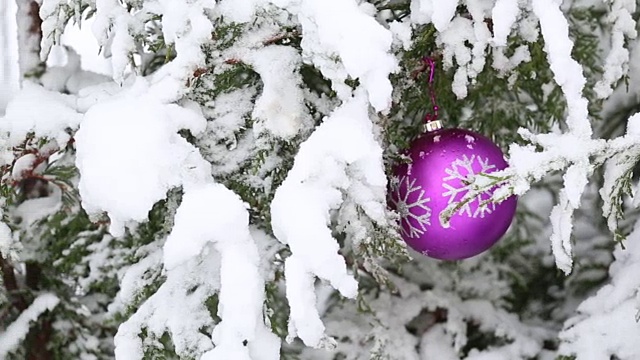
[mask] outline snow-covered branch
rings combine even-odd
[[[303,59],[307,59],[317,67],[327,79],[331,80],[333,88],[341,100],[346,101],[352,96],[352,89],[344,82],[349,78],[358,79],[367,92],[369,101],[377,111],[387,111],[391,105],[391,96],[392,88],[389,75],[397,70],[397,60],[389,53],[393,39],[391,32],[379,24],[373,17],[366,13],[366,3],[358,7],[356,0],[269,0],[274,4],[286,9],[297,16],[302,28],[302,41]],[[335,60],[336,55],[340,61]]]
[[[37,321],[40,316],[47,311],[53,310],[58,304],[60,300],[55,295],[48,293],[37,296],[31,305],[19,315],[19,317],[7,327],[4,331],[0,332],[0,358],[5,358],[14,350],[18,347],[20,343],[27,335],[29,331],[31,322]]]
[[[178,185],[187,188],[210,180],[210,164],[203,159],[196,148],[177,134],[179,130],[185,128],[196,134],[204,130],[205,120],[197,111],[171,104],[165,105],[152,96],[144,93],[149,89],[145,79],[140,79],[133,87],[107,101],[99,102],[88,110],[75,137],[77,149],[76,163],[81,175],[79,189],[83,206],[88,213],[97,215],[105,211],[111,220],[110,231],[117,236],[124,234],[124,227],[128,221],[140,222],[146,219],[149,211],[157,201],[164,199],[168,190]]]
[[[577,309],[577,314],[565,322],[563,331],[559,335],[561,342],[559,353],[568,356],[574,355],[579,359],[596,359],[609,358],[614,354],[621,358],[632,359],[640,357],[640,350],[633,340],[640,336],[640,328],[638,324],[638,317],[640,306],[640,279],[636,276],[640,268],[640,243],[638,228],[630,236],[627,249],[616,249],[614,253],[615,260],[611,265],[609,271],[611,282],[603,287],[593,296],[581,303]]]
[[[290,246],[292,254],[286,261],[285,270],[287,294],[291,309],[289,332],[291,338],[297,335],[309,346],[316,347],[330,346],[334,342],[326,336],[315,304],[314,277],[327,281],[344,296],[354,298],[357,293],[357,282],[347,272],[345,261],[339,254],[339,247],[329,228],[331,211],[339,209],[344,202],[344,193],[357,184],[360,197],[355,199],[376,221],[384,219],[386,180],[384,176],[380,147],[373,137],[372,125],[368,115],[368,104],[361,90],[354,98],[342,105],[329,116],[301,146],[292,169],[287,178],[277,191],[271,206],[273,230],[279,241]],[[291,214],[304,214],[292,221]]]
[[[610,3],[611,10],[607,17],[608,22],[612,23],[611,40],[611,49],[608,54],[603,67],[604,71],[603,77],[595,86],[595,90],[598,97],[603,98],[609,97],[613,92],[613,87],[622,77],[626,75],[629,69],[629,51],[625,46],[626,40],[631,40],[637,38],[636,24],[632,17],[637,7],[636,1],[630,0],[604,0],[605,3]]]

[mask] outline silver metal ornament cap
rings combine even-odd
[[[433,121],[429,121],[424,124],[424,132],[431,132],[442,129],[443,128],[442,123],[440,120],[431,120]]]

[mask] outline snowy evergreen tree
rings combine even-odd
[[[0,206],[0,359],[231,359],[236,360],[319,359],[474,359],[640,359],[640,234],[638,229],[637,165],[640,160],[640,48],[637,36],[639,9],[635,0],[60,0],[0,0],[0,20],[17,18],[15,35],[6,21],[0,28],[2,62],[0,106]],[[493,174],[491,184],[476,181],[469,195],[497,186],[496,197],[519,196],[518,214],[506,236],[487,253],[462,261],[436,261],[408,249],[400,237],[397,214],[387,206],[387,188],[401,153],[420,135],[431,104],[422,58],[436,58],[434,87],[445,126],[471,129],[489,137],[503,148],[511,167]],[[86,70],[72,43],[65,47],[66,66],[47,65],[51,50],[72,27],[89,28],[112,67],[109,77]],[[20,89],[12,91],[11,75],[19,72]],[[16,37],[18,54],[6,53]],[[12,69],[11,58],[19,59],[19,69]]]

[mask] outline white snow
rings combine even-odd
[[[279,358],[279,340],[265,328],[262,333],[258,335],[258,327],[265,327],[262,318],[262,306],[264,299],[264,280],[259,271],[259,260],[257,248],[249,230],[249,216],[245,205],[237,194],[218,184],[210,184],[186,192],[176,214],[174,227],[164,246],[164,263],[169,272],[186,261],[199,255],[208,243],[212,243],[220,255],[220,285],[218,314],[223,321],[215,327],[212,337],[215,348],[203,355],[203,359],[233,358],[242,359],[268,359],[275,360]],[[258,348],[253,349],[253,342],[260,335],[267,335],[269,340],[257,343]],[[249,357],[251,350],[260,357]],[[243,341],[249,341],[249,347],[243,346]]]
[[[411,14],[411,22],[418,24],[425,24],[430,23],[433,15],[433,9],[432,0],[411,0],[410,6]]]
[[[81,61],[80,57],[73,49],[68,47],[65,52],[67,59],[65,66],[49,66],[46,73],[40,79],[41,84],[48,90],[57,91],[62,93],[67,92],[73,94],[77,94],[84,88],[112,81],[110,77],[81,69]]]
[[[304,102],[304,96],[302,90],[302,77],[298,71],[301,64],[300,56],[294,48],[287,46],[270,46],[248,52],[245,56],[240,55],[240,59],[252,66],[254,70],[260,75],[263,85],[262,93],[255,102],[252,117],[257,120],[253,128],[258,134],[265,131],[284,139],[289,139],[298,134],[310,121]]]
[[[163,199],[170,188],[182,185],[186,188],[210,180],[210,165],[201,156],[197,149],[176,133],[184,127],[196,134],[204,130],[205,120],[200,113],[172,104],[163,104],[144,92],[149,86],[140,78],[133,88],[114,98],[94,105],[87,112],[75,137],[77,149],[76,164],[80,172],[79,189],[84,209],[91,214],[107,213],[111,221],[110,232],[117,237],[123,234],[125,223],[129,221],[141,222],[147,218],[147,213],[157,201]]]
[[[357,282],[348,274],[344,260],[338,253],[339,248],[328,227],[330,220],[330,212],[339,208],[343,201],[343,193],[356,181],[363,181],[360,191],[382,193],[382,197],[367,195],[368,207],[372,208],[384,201],[384,188],[386,184],[381,159],[380,147],[373,138],[371,123],[368,117],[368,107],[361,91],[354,98],[342,105],[329,116],[301,146],[292,169],[284,182],[276,192],[271,208],[273,230],[278,240],[290,247],[292,254],[286,261],[285,268],[288,298],[291,309],[291,318],[289,324],[289,338],[297,335],[309,346],[315,347],[330,346],[331,342],[324,333],[324,328],[315,309],[316,300],[312,282],[315,276],[328,282],[344,296],[354,298],[357,292]],[[352,178],[351,169],[355,170],[356,177]],[[291,214],[297,214],[294,219]]]
[[[531,61],[531,57],[528,46],[522,45],[516,48],[512,56],[508,58],[505,53],[505,48],[499,47],[494,49],[492,67],[499,71],[500,75],[505,75],[509,73],[512,73],[512,76],[518,73],[512,72],[515,68],[522,63]]]
[[[636,320],[639,309],[638,294],[640,287],[640,280],[637,275],[640,270],[640,242],[638,238],[640,232],[636,229],[625,244],[626,249],[617,248],[614,252],[615,260],[609,269],[610,283],[601,288],[597,293],[580,304],[577,314],[566,322],[563,330],[559,336],[562,341],[559,351],[560,354],[575,355],[580,359],[593,360],[607,358],[614,354],[621,359],[634,359],[640,357],[640,350],[637,346],[636,340],[640,335],[640,328]]]
[[[497,0],[492,10],[493,28],[494,35],[493,40],[494,44],[498,46],[507,46],[507,38],[512,30],[520,11],[518,1],[508,0]]]
[[[367,244],[376,229],[389,229],[381,130],[374,125],[389,120],[375,114],[389,112],[392,101],[390,74],[397,71],[400,54],[411,47],[417,25],[432,23],[445,68],[455,71],[451,90],[461,99],[489,60],[499,76],[515,81],[519,64],[532,60],[527,43],[507,50],[508,39],[517,36],[527,42],[536,41],[542,32],[551,70],[567,101],[567,130],[535,135],[526,129],[519,132],[529,145],[513,145],[509,152],[510,168],[492,175],[505,177],[499,196],[526,194],[533,183],[558,172],[564,182],[551,213],[551,248],[557,267],[568,274],[580,265],[577,255],[591,244],[572,244],[572,231],[585,231],[573,218],[593,169],[607,161],[601,198],[610,231],[618,229],[617,197],[640,152],[640,114],[628,119],[628,133],[612,140],[592,139],[582,67],[573,58],[566,7],[558,0],[412,0],[410,17],[388,23],[390,11],[381,14],[372,3],[357,0],[133,1],[126,6],[117,0],[94,0],[86,4],[96,11],[92,26],[104,56],[110,57],[116,82],[82,69],[79,56],[69,48],[66,65],[50,66],[37,84],[26,81],[0,120],[3,164],[14,160],[11,147],[20,144],[28,132],[53,139],[63,147],[75,133],[82,205],[91,215],[108,214],[111,233],[89,247],[91,254],[82,259],[90,270],[77,284],[85,292],[102,274],[101,265],[118,267],[118,262],[108,257],[127,226],[146,220],[150,209],[176,187],[183,191],[181,202],[170,196],[165,234],[129,254],[140,260],[117,270],[121,289],[109,307],[111,315],[138,308],[120,327],[114,342],[117,360],[142,359],[145,347],[168,332],[178,357],[207,359],[278,360],[281,342],[270,330],[264,307],[264,287],[282,261],[275,253],[288,245],[292,255],[284,260],[285,294],[291,308],[287,341],[298,337],[309,347],[341,351],[358,360],[363,352],[388,354],[408,360],[460,358],[468,341],[468,322],[479,324],[482,331],[505,339],[506,343],[468,352],[466,360],[542,358],[544,340],[555,336],[505,310],[502,302],[510,289],[504,275],[510,268],[488,256],[456,264],[454,269],[417,259],[408,265],[409,275],[394,279],[399,293],[363,294],[374,313],[357,313],[354,300],[329,304],[334,289],[351,300],[358,295],[358,285],[341,254]],[[634,319],[640,305],[637,231],[610,268],[610,283],[582,304],[562,332],[560,352],[586,359],[640,357],[634,341],[640,334]],[[258,152],[272,147],[264,134],[287,141],[306,138],[313,122],[307,104],[328,116],[303,143],[270,208],[275,239],[249,222],[248,205],[236,194],[212,178],[232,176]],[[637,77],[630,55],[637,33],[632,14],[638,10],[634,0],[605,0],[610,9],[606,20],[613,28],[603,74],[594,91],[605,99],[623,76]],[[21,73],[34,70],[60,38],[68,0],[42,0],[43,38],[38,58],[38,36],[29,32],[29,1],[19,0]],[[249,66],[260,76],[261,84],[223,93],[203,106],[184,100],[195,72],[202,69],[215,76],[230,68],[229,58]],[[148,78],[139,77],[131,61],[139,58],[140,37],[146,37],[145,21],[156,16],[165,41],[173,47],[176,57]],[[44,294],[0,335],[0,359],[23,340],[30,322],[59,302],[54,295]],[[60,209],[60,189],[52,185],[50,197],[25,201],[4,215],[22,218],[24,228]],[[248,29],[233,46],[223,51],[211,50],[212,33],[217,23],[241,22]],[[303,64],[315,66],[331,83],[336,99],[318,96],[305,87],[299,70]],[[288,160],[275,152],[267,154],[257,175],[240,174],[269,194],[274,180],[265,175]],[[426,309],[433,311],[446,308],[447,316],[439,323],[425,324],[419,336],[407,332],[406,324]],[[301,49],[268,43],[286,27],[302,29]],[[9,226],[0,222],[0,253],[14,257],[16,246]],[[11,180],[19,180],[35,161],[30,153],[13,162]],[[306,359],[327,359],[334,354],[305,348],[300,356]],[[216,323],[206,304],[215,296],[219,300]],[[177,133],[185,128],[196,138],[197,148]],[[335,230],[345,236],[343,250],[333,236]],[[548,83],[542,89],[547,95],[554,86]],[[152,285],[160,287],[151,296],[147,292]],[[461,4],[469,14],[455,13]],[[493,19],[493,35],[485,22]],[[602,6],[602,0],[581,2]],[[526,249],[513,257],[531,255]],[[424,291],[417,284],[433,284]]]
[[[393,33],[395,41],[399,42],[404,50],[409,50],[413,43],[411,26],[410,22],[405,21],[401,22],[397,21],[393,21],[389,23],[389,30]]]
[[[533,11],[540,21],[540,28],[545,41],[545,50],[548,56],[548,60],[556,82],[561,88],[566,99],[568,108],[567,123],[569,130],[572,134],[582,138],[590,138],[592,131],[588,116],[587,101],[582,94],[586,81],[580,64],[572,58],[573,41],[569,38],[568,22],[560,8],[560,3],[554,0],[532,0]]]
[[[52,192],[46,197],[31,199],[25,201],[18,205],[13,212],[13,215],[21,219],[21,225],[24,228],[28,228],[34,226],[35,222],[39,221],[59,211],[62,205],[61,202],[61,191],[59,187],[50,185],[48,189]]]
[[[178,356],[193,357],[211,349],[213,345],[210,338],[200,331],[204,328],[210,328],[213,324],[213,320],[205,304],[206,300],[216,292],[219,287],[219,267],[220,263],[216,252],[204,256],[198,261],[190,261],[167,272],[166,282],[139,307],[135,313],[119,326],[118,331],[114,339],[115,345],[115,358],[119,360],[143,359],[143,343],[139,333],[146,328],[147,336],[160,338],[166,331],[170,334]],[[121,298],[124,303],[128,303],[134,300]]]
[[[5,222],[0,222],[0,254],[8,258],[13,258],[12,248],[14,242],[11,230]]]
[[[455,14],[456,8],[458,5],[458,0],[451,0],[449,1],[431,1],[433,12],[431,21],[439,32],[442,32],[446,30]]]
[[[42,34],[42,40],[40,44],[41,49],[39,54],[40,60],[45,62],[54,44],[60,44],[62,32],[66,21],[69,15],[67,12],[68,0],[42,0],[40,3],[40,8],[39,15],[42,20],[41,28]]]
[[[32,153],[28,153],[16,159],[13,164],[11,174],[11,178],[15,180],[21,180],[24,176],[25,172],[30,171],[28,170],[33,170],[33,166],[37,158],[36,154]]]
[[[216,9],[226,18],[231,22],[243,23],[247,23],[253,20],[253,16],[257,7],[262,5],[263,7],[266,0],[245,0],[240,2],[232,0],[222,0],[217,3]]]
[[[474,81],[477,76],[483,69],[486,61],[485,56],[486,49],[491,39],[491,34],[487,26],[484,21],[485,15],[488,11],[480,2],[468,0],[468,8],[472,16],[472,20],[461,16],[457,16],[452,20],[448,20],[448,24],[442,31],[438,33],[437,42],[442,48],[443,64],[446,69],[454,67],[454,61],[457,66],[452,85],[452,89],[459,99],[461,99],[467,96],[467,87],[471,81]],[[438,4],[443,4],[448,2],[438,2]],[[466,45],[471,43],[471,47]]]
[[[606,58],[604,66],[604,73],[601,80],[595,86],[594,90],[599,98],[605,98],[609,96],[613,93],[613,85],[629,72],[629,51],[625,46],[625,40],[631,40],[636,39],[637,35],[636,24],[631,14],[635,13],[637,5],[635,0],[604,0],[604,2],[610,2],[611,10],[607,17],[607,21],[613,24],[613,28],[611,32],[611,49]]]
[[[387,112],[391,104],[392,87],[389,78],[390,74],[397,70],[397,60],[389,53],[393,40],[392,33],[381,25],[372,17],[364,13],[354,0],[270,0],[276,5],[285,8],[297,16],[302,28],[302,41],[303,59],[311,63],[319,69],[326,78],[332,81],[332,86],[341,100],[345,101],[351,97],[352,89],[344,83],[348,78],[359,79],[362,86],[367,92],[369,101],[376,111]],[[335,60],[336,56],[340,58],[340,63]]]
[[[0,116],[2,116],[7,103],[18,87],[18,59],[16,19],[16,2],[12,1],[4,1],[0,3],[0,58],[2,59],[0,67]]]
[[[140,31],[141,24],[135,22],[132,15],[128,13],[124,7],[116,0],[95,0],[95,6],[96,12],[94,17],[94,21],[91,25],[93,33],[97,40],[99,45],[111,56],[113,73],[114,80],[119,84],[123,84],[125,74],[130,62],[129,58],[131,53],[135,50],[135,45],[132,32]]]
[[[18,347],[29,331],[30,327],[30,323],[36,321],[44,312],[52,310],[58,305],[59,301],[58,297],[56,295],[49,293],[44,293],[37,296],[27,309],[20,313],[17,319],[7,326],[7,327],[4,331],[0,332],[0,358],[5,358],[14,350]]]
[[[191,77],[196,69],[205,66],[205,56],[203,52],[203,45],[210,41],[213,29],[213,25],[205,13],[215,7],[215,2],[203,0],[197,0],[186,3],[169,0],[159,0],[160,14],[163,18],[163,33],[166,43],[175,46],[176,57],[153,75],[151,93],[164,102],[171,102],[180,99],[186,92],[185,82]]]
[[[640,157],[640,133],[639,129],[640,117],[640,113],[636,113],[628,119],[626,134],[611,141],[609,146],[613,155],[608,158],[604,168],[604,181],[602,187],[599,191],[601,197],[603,201],[602,209],[603,215],[607,220],[607,224],[609,229],[612,233],[616,233],[618,226],[618,220],[623,214],[619,213],[617,205],[623,205],[617,202],[619,198],[625,190],[624,185],[624,176],[630,174],[635,166],[634,162],[628,160]],[[633,206],[637,207],[640,198],[636,189],[634,196]]]
[[[160,288],[143,304],[135,314],[121,325],[116,336],[116,359],[139,359],[142,355],[142,342],[138,335],[143,328],[159,337],[166,330],[171,334],[178,353],[187,356],[202,354],[202,359],[232,358],[258,360],[279,360],[280,340],[266,326],[263,320],[264,278],[260,270],[261,262],[256,244],[249,229],[249,220],[246,206],[238,196],[220,184],[207,183],[187,190],[176,213],[173,228],[164,245],[162,256],[167,278]],[[121,291],[119,295],[121,306],[132,300],[141,288],[145,272],[160,260],[156,251],[148,259],[147,264],[134,265],[125,275]],[[205,304],[205,299],[217,293],[218,299],[218,315],[222,320],[214,329],[211,340],[201,333],[202,327],[214,327],[213,321]],[[242,345],[246,339],[247,346]]]
[[[75,97],[48,90],[39,85],[26,81],[22,83],[22,88],[7,106],[5,117],[0,117],[0,131],[9,133],[9,146],[15,146],[22,142],[29,132],[34,132],[36,136],[53,138],[60,144],[66,144],[70,137],[65,129],[76,130],[83,116],[76,111]],[[36,103],[40,106],[32,106]]]

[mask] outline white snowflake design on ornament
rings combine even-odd
[[[466,154],[461,159],[459,158],[452,162],[451,166],[445,170],[448,176],[443,179],[443,187],[447,190],[441,194],[445,197],[449,196],[448,204],[452,204],[460,194],[458,201],[463,198],[470,189],[476,175],[480,173],[484,173],[495,168],[495,165],[489,163],[489,159],[473,155],[469,158]],[[484,191],[474,199],[468,202],[461,207],[459,213],[461,215],[465,214],[469,217],[474,218],[484,218],[485,215],[490,214],[496,209],[496,203],[483,204],[483,201],[487,199],[492,195],[490,189]],[[481,170],[475,173],[473,166],[476,161],[480,166]],[[471,205],[475,203],[478,204],[476,210],[472,212]],[[453,185],[447,182],[453,180]]]
[[[431,224],[429,218],[431,214],[431,209],[426,205],[431,199],[424,196],[425,192],[420,185],[416,186],[416,179],[411,179],[407,176],[401,176],[392,178],[391,186],[394,193],[392,200],[401,219],[401,225],[406,225],[400,227],[401,233],[407,237],[412,238],[416,238],[424,234],[427,230],[426,226]],[[409,198],[413,193],[419,191],[419,195],[415,201],[409,203]],[[400,190],[403,183],[406,184],[406,192],[401,196]],[[415,207],[425,213],[418,215],[411,211]],[[415,227],[411,221],[412,218],[420,227]]]

